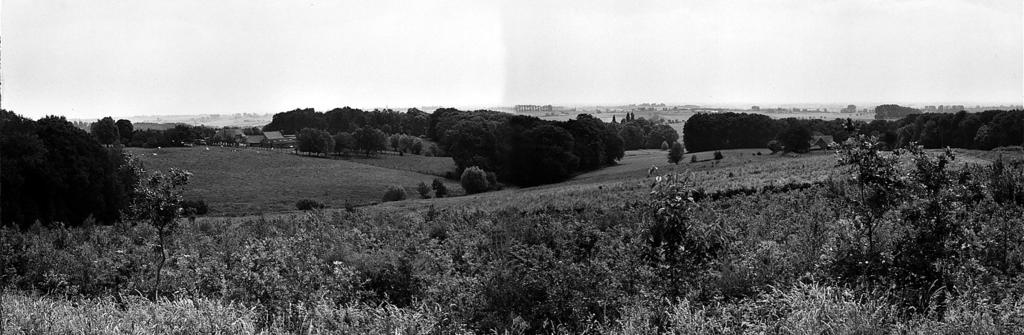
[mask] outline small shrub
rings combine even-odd
[[[382,199],[383,202],[395,201],[399,201],[407,199],[407,194],[404,188],[400,186],[392,185],[394,186],[389,186],[384,195]]]
[[[716,160],[720,160],[724,158],[724,157],[720,151],[715,151],[714,154],[714,159]]]
[[[696,155],[694,154],[695,155],[691,155],[691,163],[695,163],[698,162],[698,159]]]
[[[307,210],[320,209],[325,208],[325,205],[321,202],[309,199],[301,199],[296,204],[297,209],[306,211]]]
[[[489,190],[489,184],[487,180],[486,172],[475,165],[464,170],[461,176],[460,182],[467,194],[471,194],[480,193]]]
[[[669,144],[665,141],[664,140],[661,144],[661,150],[668,150],[669,148]]]
[[[417,192],[420,194],[421,198],[426,199],[430,198],[430,194],[431,188],[424,182],[420,182],[417,186]]]
[[[204,215],[208,213],[209,209],[208,205],[206,204],[204,200],[187,200],[182,203],[182,207],[184,212],[187,216]]]
[[[497,178],[496,174],[493,172],[487,172],[486,177],[488,184],[488,189],[494,190],[498,189],[498,185]]]
[[[447,188],[443,182],[443,181],[437,178],[435,178],[432,183],[432,189],[434,190],[435,196],[435,197],[440,198],[445,197],[447,194]]]
[[[680,143],[677,142],[672,145],[670,150],[668,154],[668,163],[678,164],[682,160],[683,154],[683,149]]]
[[[782,143],[777,140],[772,140],[767,143],[766,147],[771,151],[771,154],[784,150],[783,149]]]

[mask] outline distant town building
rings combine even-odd
[[[266,137],[262,135],[250,135],[245,137],[245,145],[254,147],[257,146],[261,146]]]
[[[851,104],[852,105],[849,105],[845,108],[841,110],[841,112],[846,113],[853,113],[857,112],[857,110],[856,106]]]
[[[514,108],[515,112],[519,113],[524,112],[550,112],[554,110],[553,105],[516,105]]]
[[[751,109],[751,110],[755,111],[759,111],[760,109],[760,107],[755,105],[756,106],[752,106]]]

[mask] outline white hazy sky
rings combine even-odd
[[[1020,0],[967,1],[963,0],[599,1],[434,1],[90,0],[1,0],[2,107],[32,117],[55,114],[78,118],[159,114],[268,113],[303,107],[453,106],[531,104],[597,104],[653,102],[713,104],[850,103],[878,102],[1020,103],[1024,100],[1024,6]]]

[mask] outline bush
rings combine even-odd
[[[384,202],[405,200],[407,198],[407,194],[404,188],[400,186],[395,185],[389,186],[384,195],[382,199]]]
[[[678,164],[682,160],[683,154],[683,149],[681,144],[677,142],[672,144],[672,146],[668,154],[668,163]]]
[[[781,142],[777,140],[772,140],[767,143],[767,147],[771,152],[771,154],[784,150]]]
[[[463,188],[467,194],[473,194],[487,191],[489,188],[486,172],[476,166],[472,166],[463,171],[460,181]]]
[[[810,150],[810,141],[812,137],[812,133],[807,127],[800,125],[794,125],[779,134],[778,139],[781,143],[785,152],[805,153]]]
[[[724,158],[723,154],[719,151],[715,151],[714,154],[714,159],[716,160],[720,160]]]
[[[425,182],[420,182],[417,186],[417,192],[420,194],[421,198],[426,199],[430,198],[430,194],[428,193],[432,190],[431,189]]]
[[[209,209],[208,205],[206,204],[204,200],[187,200],[182,203],[182,208],[186,216],[204,215],[208,213]]]
[[[691,163],[695,163],[698,162],[698,159],[696,154],[692,154],[694,155],[691,155]]]
[[[435,197],[440,198],[445,197],[447,194],[447,188],[443,182],[443,181],[437,178],[435,178],[432,183],[432,189],[433,189],[435,193]]]
[[[304,210],[321,209],[325,208],[325,205],[321,202],[309,199],[301,199],[296,204],[296,208],[300,210]]]
[[[487,172],[486,177],[488,184],[488,189],[492,189],[495,190],[499,189],[498,186],[497,175],[493,172]]]
[[[667,150],[669,149],[669,145],[668,142],[663,141],[660,146],[661,150]]]
[[[695,201],[696,196],[690,181],[677,175],[658,180],[652,189],[649,207],[655,218],[647,229],[646,240],[648,244],[649,259],[653,268],[661,269],[659,275],[668,285],[669,295],[677,297],[682,295],[690,284],[705,280],[702,269],[715,260],[728,244],[727,237],[721,225],[703,220],[695,219],[694,215],[699,206]]]

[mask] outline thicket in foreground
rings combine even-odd
[[[268,332],[344,331],[457,333],[461,332],[742,333],[1008,333],[1024,327],[1024,296],[1021,289],[1024,211],[1015,199],[1024,171],[1021,165],[1007,162],[991,166],[966,166],[913,149],[894,157],[875,148],[868,138],[841,153],[852,177],[793,186],[772,185],[771,191],[745,192],[697,189],[695,177],[659,176],[647,199],[636,201],[631,193],[616,205],[574,202],[570,205],[528,207],[521,203],[494,210],[434,209],[406,213],[314,212],[288,217],[185,221],[173,234],[174,254],[169,254],[161,291],[176,292],[172,299],[151,301],[135,298],[134,292],[152,292],[153,248],[143,242],[155,239],[156,229],[146,222],[94,228],[40,227],[22,233],[6,229],[0,235],[5,310],[16,311],[3,321],[23,330],[46,322],[85,330],[90,325],[61,315],[123,312],[111,315],[158,315],[166,318],[122,318],[120,325],[174,325],[184,319],[200,330],[207,315],[221,325],[237,324]],[[50,320],[40,306],[53,306]],[[890,201],[896,195],[910,200]]]

